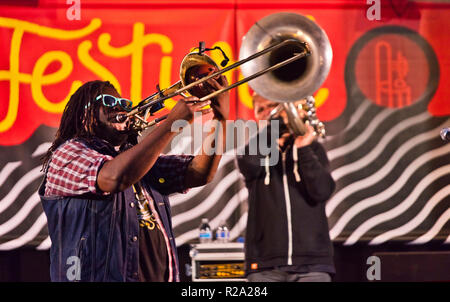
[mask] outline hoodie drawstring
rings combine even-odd
[[[264,183],[265,185],[269,185],[270,183],[270,170],[269,161],[269,157],[270,156],[266,155],[265,160],[265,170],[266,174],[265,176]]]
[[[296,182],[300,182],[301,178],[299,173],[298,170],[298,157],[297,148],[295,144],[293,146],[293,157],[294,163],[293,168],[293,172],[295,176]]]

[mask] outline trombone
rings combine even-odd
[[[129,118],[133,118],[132,123],[133,130],[139,133],[147,128],[156,124],[167,118],[167,115],[158,118],[151,121],[147,121],[148,116],[163,108],[163,102],[168,99],[179,95],[183,95],[187,91],[191,94],[199,97],[199,101],[205,101],[265,74],[273,71],[293,62],[310,55],[311,53],[307,43],[294,39],[287,39],[280,42],[273,43],[268,47],[233,64],[220,70],[213,60],[210,57],[203,53],[205,49],[200,42],[199,52],[192,52],[185,56],[182,62],[180,74],[181,80],[166,89],[162,90],[157,86],[157,92],[144,99],[127,114],[120,114],[115,117],[118,122],[124,122]],[[196,94],[193,90],[196,86],[218,76],[267,53],[274,51],[292,44],[298,45],[301,51],[293,53],[291,57],[250,75],[243,79],[228,86],[204,96]],[[214,69],[219,71],[207,74],[188,74],[193,71],[195,73],[199,71],[202,66],[206,66],[211,71]],[[191,81],[191,80],[199,77],[199,80]]]

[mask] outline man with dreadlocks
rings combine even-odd
[[[115,116],[127,113],[131,107],[131,101],[122,98],[110,82],[92,81],[84,84],[72,95],[62,115],[61,122],[54,141],[43,160],[45,176],[39,191],[44,210],[47,216],[49,233],[52,243],[50,272],[52,281],[179,281],[178,259],[172,228],[168,195],[175,192],[184,192],[189,188],[203,185],[212,180],[220,160],[219,152],[204,152],[211,147],[211,142],[206,143],[198,156],[160,154],[176,133],[171,131],[172,124],[179,119],[192,122],[194,112],[213,113],[216,125],[224,131],[229,109],[229,94],[224,92],[211,100],[201,102],[195,97],[184,98],[178,101],[165,120],[137,144],[136,135],[130,130],[130,119],[119,122]],[[222,76],[210,80],[201,87],[208,92],[227,86],[226,78]],[[219,132],[214,142],[217,148],[224,145],[225,133]],[[211,105],[210,109],[202,109],[207,105]]]

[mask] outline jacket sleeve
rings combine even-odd
[[[260,169],[261,169],[260,162],[260,157],[256,156],[248,155],[237,155],[236,157],[236,161],[235,163],[241,174],[246,182],[250,182],[258,178],[259,177]]]
[[[175,193],[187,193],[189,189],[185,185],[185,180],[186,172],[191,161],[193,160],[194,156],[190,155],[160,155],[154,165],[144,177],[151,187],[155,189],[160,193],[164,195],[169,195]]]
[[[329,162],[325,150],[321,144],[317,142],[313,142],[311,145],[298,149],[298,162],[301,181],[310,199],[318,203],[327,201],[333,193],[335,188],[335,183],[330,173]]]

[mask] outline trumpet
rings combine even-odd
[[[186,91],[199,98],[200,102],[213,98],[222,93],[230,90],[265,74],[276,70],[288,64],[310,55],[311,53],[307,43],[294,39],[288,39],[281,41],[277,41],[266,48],[243,59],[227,67],[220,69],[214,61],[209,56],[204,53],[205,50],[215,50],[204,47],[201,41],[198,52],[192,52],[188,54],[183,58],[180,69],[180,81],[161,91],[157,85],[157,92],[144,99],[127,114],[120,114],[115,117],[118,122],[123,122],[130,118],[132,122],[132,129],[139,133],[147,128],[157,124],[168,117],[166,115],[148,122],[149,117],[164,107],[163,102],[178,95],[186,96]],[[239,81],[228,86],[205,95],[198,89],[198,85],[238,67],[263,55],[287,47],[285,46],[296,44],[296,51],[289,57],[266,68],[255,72]],[[226,63],[227,57],[224,61]]]

